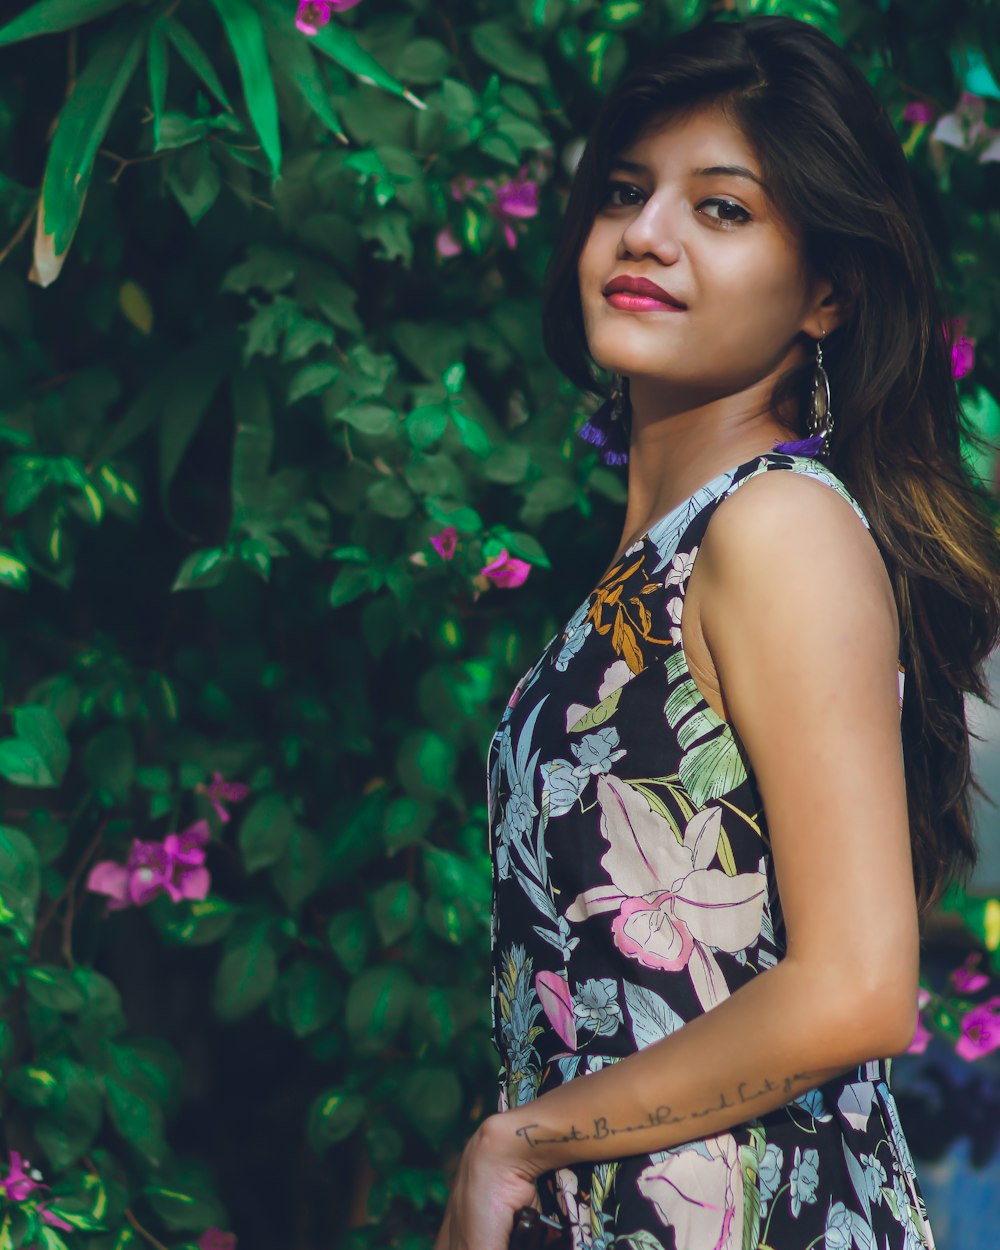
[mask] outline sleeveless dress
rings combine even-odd
[[[846,499],[871,531],[861,508],[831,470],[813,458],[771,450],[720,474],[650,528],[606,575],[517,684],[489,746],[487,791],[493,872],[492,1003],[494,1038],[501,1057],[499,1108],[524,1104],[561,1084],[612,1064],[681,1027],[783,957],[786,940],[762,803],[745,750],[733,728],[709,707],[687,670],[680,629],[686,587],[706,526],[719,503],[760,472],[795,471],[822,481]],[[871,1061],[729,1130],[663,1151],[558,1169],[538,1181],[543,1212],[571,1231],[574,1250],[811,1250],[935,1250],[924,1203],[890,1086],[891,1057]],[[904,670],[903,655],[897,664],[901,706]]]

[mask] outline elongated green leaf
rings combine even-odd
[[[279,22],[275,9],[269,7],[265,10],[267,23],[266,38],[272,62],[278,72],[284,75],[328,129],[346,140],[346,136],[336,111],[331,107],[329,90],[314,56],[306,41],[296,32],[287,19],[287,12],[283,13]]]
[[[178,53],[214,96],[227,110],[232,111],[232,105],[210,61],[190,32],[174,18],[167,18],[164,23],[165,32]]]
[[[166,103],[166,92],[168,68],[168,52],[163,23],[158,21],[151,30],[147,54],[147,66],[153,121],[154,150],[159,150],[161,137],[161,125]]]
[[[317,35],[308,38],[310,45],[349,72],[354,74],[364,81],[397,95],[402,96],[421,107],[426,107],[397,79],[382,67],[377,60],[359,44],[354,35],[344,27],[332,22],[318,30]]]
[[[265,47],[262,27],[259,15],[245,0],[210,0],[221,18],[238,65],[243,85],[247,108],[274,176],[278,176],[281,163],[281,145],[278,121],[278,111],[273,79]]]
[[[55,33],[80,26],[89,21],[122,6],[127,0],[42,0],[0,29],[0,47],[41,35]]]
[[[149,19],[121,20],[98,41],[95,49],[62,110],[49,149],[41,198],[31,279],[45,287],[57,277],[76,230],[93,171],[94,160],[115,111],[136,68],[145,43]]]

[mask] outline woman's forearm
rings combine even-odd
[[[910,1041],[900,1040],[911,1015],[897,993],[849,997],[840,981],[838,989],[787,959],[757,976],[707,1013],[694,1018],[673,1034],[593,1074],[575,1079],[527,1104],[495,1115],[482,1128],[500,1154],[518,1158],[533,1176],[572,1163],[608,1160],[631,1154],[655,1152],[713,1134],[762,1115],[867,1060],[901,1052]]]

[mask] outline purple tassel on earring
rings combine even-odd
[[[775,442],[772,451],[793,455],[799,455],[812,457],[821,454],[825,437],[822,433],[805,439],[780,442]]]
[[[620,415],[614,413],[617,396],[612,396],[598,407],[577,433],[580,438],[600,449],[601,458],[606,465],[619,465],[628,462],[628,441]]]

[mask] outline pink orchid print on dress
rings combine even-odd
[[[206,795],[209,799],[220,820],[225,823],[231,819],[231,815],[222,802],[243,802],[250,793],[250,787],[244,783],[225,780],[221,772],[215,769],[209,783],[197,783],[194,788],[195,792]]]
[[[210,874],[204,866],[205,848],[210,836],[208,822],[202,819],[180,833],[172,833],[160,842],[134,839],[127,862],[123,865],[111,860],[100,861],[92,868],[87,880],[87,890],[108,896],[107,911],[116,911],[132,906],[145,906],[161,893],[167,893],[172,901],[201,900],[207,896],[210,885]]]

